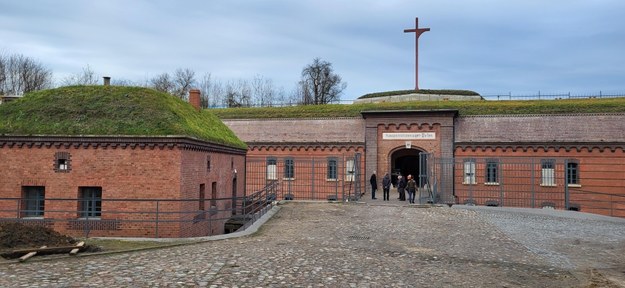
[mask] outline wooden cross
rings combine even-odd
[[[419,38],[424,32],[429,31],[430,31],[430,28],[419,28],[418,21],[418,17],[416,17],[415,20],[415,29],[406,29],[405,28],[404,33],[410,33],[415,32],[415,37],[416,41],[415,50],[415,90],[419,90],[418,83],[418,42]]]

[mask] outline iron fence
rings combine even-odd
[[[323,157],[267,157],[248,157],[246,163],[246,179],[248,191],[263,189],[273,183],[280,183],[273,188],[277,200],[317,200],[350,201],[358,200],[363,193],[362,160],[360,153],[353,154],[340,154]]]
[[[207,236],[233,232],[251,225],[274,205],[277,185],[271,185],[243,197],[211,199],[119,199],[103,198],[96,201],[72,198],[0,198],[0,223],[13,222],[48,227],[68,235],[85,237],[96,236],[162,238],[177,238]]]
[[[508,100],[549,100],[572,99],[581,99],[604,98],[614,98],[625,97],[625,93],[606,93],[602,91],[598,91],[598,93],[574,94],[570,92],[564,93],[548,93],[546,94],[539,91],[537,94],[524,94],[514,95],[510,92],[507,94],[500,94],[482,95],[483,98],[487,100],[497,100],[501,101]]]
[[[608,164],[595,161],[583,161],[575,159],[554,157],[544,158],[518,157],[475,157],[453,158],[437,158],[429,154],[424,154],[422,162],[426,167],[420,177],[420,203],[430,202],[437,203],[515,207],[565,209],[582,211],[612,216],[625,217],[625,187],[621,184],[625,181],[624,164],[616,160]]]

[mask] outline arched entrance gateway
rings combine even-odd
[[[453,158],[454,119],[457,114],[457,110],[413,110],[391,111],[381,110],[379,111],[366,111],[360,112],[365,120],[366,175],[371,175],[375,172],[380,180],[385,173],[391,173],[393,182],[396,183],[397,177],[400,173],[406,177],[410,173],[421,186],[428,184],[429,188],[440,187],[440,181],[433,181],[429,176],[437,172],[436,168],[430,167],[435,162],[433,157],[444,158]],[[450,196],[453,192],[453,186],[446,188]],[[445,179],[444,183],[452,183],[453,179]],[[448,177],[452,177],[453,173],[447,173]],[[371,191],[369,186],[367,192]]]
[[[391,175],[394,186],[397,182],[397,176],[402,175],[404,178],[408,175],[412,175],[414,177],[415,181],[419,181],[421,173],[422,174],[420,170],[427,166],[423,165],[426,163],[420,163],[420,159],[426,159],[419,156],[427,152],[420,149],[411,147],[412,148],[406,148],[404,147],[393,150],[389,155],[390,159]]]

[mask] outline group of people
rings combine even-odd
[[[401,174],[398,176],[397,183],[397,188],[399,195],[399,201],[406,201],[406,193],[408,193],[408,199],[409,203],[414,204],[415,202],[415,198],[417,187],[417,183],[410,174],[404,179]],[[382,179],[383,197],[383,201],[389,201],[391,184],[391,176],[387,172]],[[374,171],[370,178],[370,182],[372,190],[372,199],[376,201],[376,191],[378,187],[376,172]]]

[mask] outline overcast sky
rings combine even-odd
[[[418,0],[343,1],[333,0],[302,1],[284,0],[253,1],[234,0],[186,1],[108,0],[97,1],[37,0],[21,1],[0,0],[0,51],[11,54],[18,53],[36,59],[52,70],[57,80],[79,72],[88,65],[99,75],[140,82],[165,72],[172,72],[179,68],[191,68],[199,76],[208,73],[220,81],[251,79],[256,75],[272,79],[275,85],[291,91],[299,79],[302,68],[316,57],[332,63],[334,69],[348,85],[341,99],[354,99],[366,93],[414,88],[414,33],[404,33],[403,29],[414,28],[415,17],[419,17],[420,26],[432,29],[420,37],[419,86],[423,89],[469,89],[484,95],[509,93],[571,93],[625,92],[625,1],[621,0],[455,0],[422,1]]]

